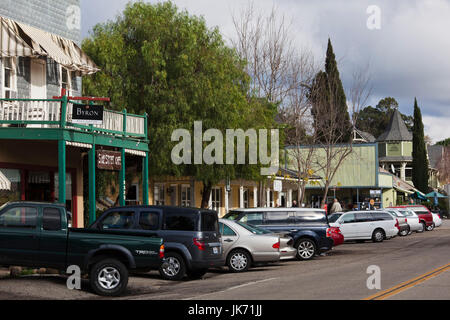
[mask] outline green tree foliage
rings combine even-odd
[[[449,146],[450,146],[450,138],[447,138],[447,139],[437,142],[436,145]]]
[[[273,126],[273,114],[276,107],[268,104],[256,103],[247,100],[249,79],[244,70],[245,63],[239,59],[233,50],[226,46],[217,28],[209,30],[203,18],[189,15],[186,11],[179,11],[177,7],[170,2],[159,3],[154,5],[139,2],[127,4],[125,11],[113,21],[94,26],[90,37],[83,42],[83,50],[102,68],[100,72],[83,81],[83,95],[110,96],[115,109],[126,108],[128,112],[140,114],[147,112],[149,121],[150,176],[192,176],[204,183],[205,187],[204,199],[209,197],[210,188],[216,183],[228,176],[233,178],[244,173],[241,167],[230,165],[174,165],[171,160],[171,150],[178,142],[171,142],[172,131],[180,128],[189,130],[193,139],[193,121],[203,121],[203,131],[212,128],[218,129],[225,133],[226,128],[253,128]],[[258,173],[255,167],[250,166],[246,173],[252,175]]]
[[[421,111],[417,103],[417,99],[415,99],[414,106],[414,115],[413,138],[413,150],[412,154],[413,158],[412,169],[413,173],[412,176],[412,180],[415,187],[423,193],[427,193],[429,188],[428,186],[429,178],[429,174],[428,170],[429,166],[427,156],[427,151],[424,138],[424,127],[423,125]]]
[[[369,106],[363,109],[358,113],[357,118],[357,123],[356,127],[362,131],[367,132],[371,134],[376,138],[386,131],[393,111],[398,108],[399,105],[395,98],[391,97],[387,97],[380,100],[376,107]],[[408,129],[412,132],[413,121],[413,117],[402,114],[401,115]]]
[[[323,108],[317,108],[313,107],[312,112],[316,125],[318,122],[318,117],[325,117],[330,122],[336,122],[340,129],[338,142],[348,142],[351,140],[352,132],[352,125],[350,119],[345,92],[343,87],[331,41],[329,38],[328,43],[325,65],[325,72],[321,71],[317,74],[312,87],[312,98],[316,105],[321,104],[326,105],[330,108],[335,108],[335,110],[330,110],[331,117],[324,114]],[[326,125],[323,124],[319,126],[316,126],[316,130],[322,131],[326,131]],[[320,132],[318,136],[324,136]]]

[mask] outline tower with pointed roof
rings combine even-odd
[[[396,175],[402,179],[410,182],[412,179],[412,141],[413,139],[412,134],[408,129],[399,111],[395,109],[392,115],[388,126],[385,132],[379,136],[377,140],[379,147],[379,157],[380,165],[385,169]]]

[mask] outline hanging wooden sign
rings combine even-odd
[[[114,151],[100,150],[96,152],[97,158],[97,168],[99,169],[108,170],[112,170],[117,171],[121,169],[122,163],[122,156],[121,152]]]

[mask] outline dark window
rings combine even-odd
[[[263,224],[272,225],[276,225],[293,223],[294,221],[293,219],[289,220],[289,213],[287,212],[277,211],[274,211],[270,212],[266,212],[265,215],[265,223]]]
[[[202,219],[201,224],[201,231],[207,231],[218,232],[218,219],[217,214],[213,213],[206,212],[202,212],[201,215]]]
[[[190,231],[197,231],[197,214],[192,214],[173,212],[166,212],[165,214],[164,229],[167,230]]]
[[[325,212],[315,211],[296,211],[295,213],[295,217],[296,223],[326,223],[327,221]]]
[[[144,230],[157,230],[159,226],[159,213],[157,212],[141,212],[140,215],[139,222],[139,226]]]
[[[348,213],[350,214],[345,214],[341,217],[341,221],[344,223],[352,223],[356,222],[355,218],[355,214],[353,213]]]
[[[356,213],[356,222],[368,222],[373,221],[372,216],[371,214],[367,213],[363,212],[365,213]]]
[[[222,232],[221,232],[223,236],[236,236],[236,234],[231,228],[226,225],[221,223],[221,228]]]
[[[50,231],[56,231],[61,230],[61,213],[59,209],[55,208],[44,208],[43,215],[43,230]]]
[[[391,220],[395,219],[392,216],[385,212],[372,212],[371,214],[373,218],[376,221]]]
[[[0,215],[0,227],[11,228],[36,228],[37,220],[37,209],[30,207],[15,207],[5,211],[5,212]]]
[[[133,226],[133,212],[127,211],[114,211],[112,212],[111,212],[105,217],[101,223],[102,229],[106,230],[109,229],[131,229]]]
[[[253,225],[262,225],[263,221],[263,213],[261,212],[257,212],[253,213],[248,213],[244,214],[240,220],[241,222]]]

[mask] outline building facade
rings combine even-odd
[[[109,102],[108,98],[81,98],[81,78],[99,71],[95,64],[80,48],[79,1],[34,1],[1,1],[0,6],[1,63],[0,98],[0,192],[0,205],[8,201],[24,200],[33,201],[54,201],[64,204],[73,216],[73,225],[78,228],[95,219],[97,207],[96,190],[96,169],[117,170],[119,174],[120,204],[125,205],[125,178],[126,156],[142,158],[142,191],[143,203],[148,203],[148,157],[147,116],[130,114],[106,109],[103,105]],[[76,121],[75,110],[91,110],[97,108],[100,120],[92,119]]]

